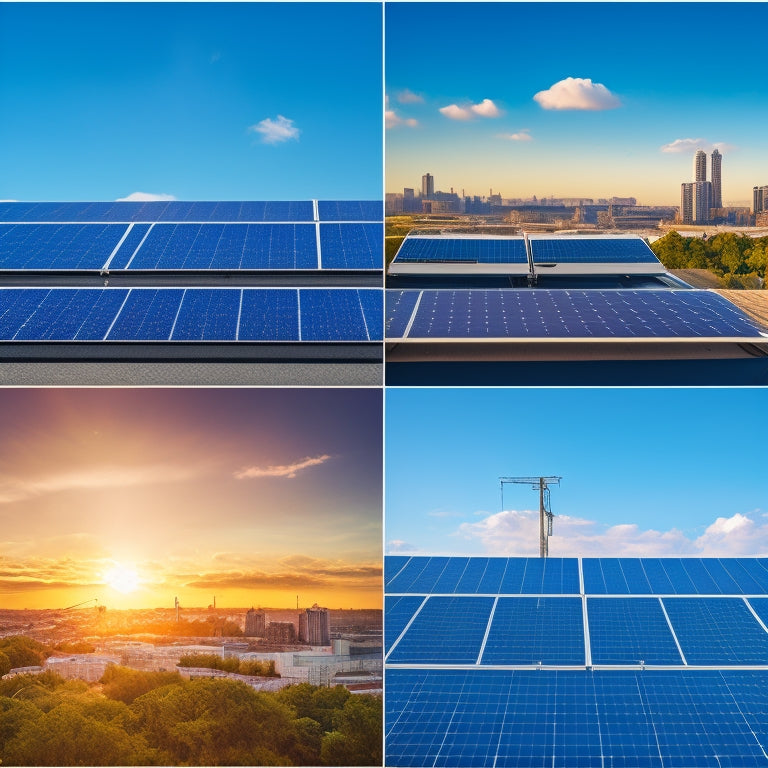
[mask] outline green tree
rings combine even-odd
[[[150,691],[163,686],[183,683],[179,673],[173,672],[141,672],[115,665],[110,665],[106,670],[101,680],[104,695],[111,699],[130,704],[138,697]]]
[[[323,736],[321,748],[321,757],[323,765],[334,766],[369,766],[382,764],[382,702],[379,697],[368,695],[354,695],[349,698],[342,709],[335,717],[335,730]]]

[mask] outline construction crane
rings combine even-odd
[[[544,558],[548,556],[548,538],[552,535],[554,515],[551,511],[549,485],[558,485],[562,478],[557,476],[549,477],[500,477],[502,512],[504,508],[503,493],[505,483],[525,484],[531,486],[534,490],[538,488],[539,492],[540,534],[539,540],[540,548],[540,557]]]
[[[93,598],[65,608],[62,610],[68,610],[77,608],[95,602],[97,606],[99,601],[97,598]]]

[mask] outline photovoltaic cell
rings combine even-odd
[[[405,337],[411,317],[419,299],[419,291],[401,291],[387,290],[385,298],[386,304],[386,335],[390,338],[400,338]]]
[[[299,293],[299,308],[301,319],[301,340],[306,341],[342,341],[352,339],[377,340],[367,325],[365,312],[361,298],[362,291],[353,290],[341,291],[334,289],[302,289]]]
[[[587,598],[591,652],[593,664],[609,665],[636,664],[644,663],[649,665],[664,664],[678,665],[683,663],[658,598]]]
[[[494,600],[486,597],[438,597],[430,598],[416,617],[404,637],[391,650],[388,657],[388,663],[428,664],[475,663],[478,657]]]
[[[388,555],[384,559],[384,577],[385,589],[388,591],[393,591],[389,589],[390,583],[394,578],[407,564],[411,558],[411,556]]]
[[[367,221],[372,222],[383,221],[383,206],[381,201],[333,201],[319,200],[318,205],[318,212],[320,221]]]
[[[521,665],[583,665],[585,661],[582,604],[580,598],[550,597],[534,598],[523,597],[519,598],[500,598],[497,603],[481,661],[482,664]]]
[[[320,238],[323,269],[381,269],[383,262],[384,231],[383,224],[361,223],[363,224],[320,224]]]
[[[394,262],[420,263],[459,262],[474,263],[527,264],[528,260],[524,238],[491,239],[487,238],[448,238],[407,237],[403,242],[395,258]]]
[[[298,291],[289,289],[277,289],[266,291],[244,288],[240,308],[240,317],[238,341],[299,341]]]
[[[124,341],[137,341],[141,340],[158,341],[165,341],[169,340],[185,293],[183,289],[147,289],[130,291],[127,299],[106,336],[107,340]]]
[[[675,338],[761,337],[761,331],[748,317],[721,296],[707,291],[687,290],[586,290],[505,289],[501,290],[424,290],[417,298],[418,308],[407,336],[413,339],[573,339]],[[408,291],[388,298],[387,317],[402,313],[399,307]],[[400,321],[389,325],[388,337],[394,339],[404,335],[407,324]]]
[[[662,599],[663,603],[688,664],[710,666],[751,665],[768,665],[768,634],[755,619],[742,599],[736,598],[691,598],[675,597]]]
[[[585,237],[563,238],[538,238],[532,235],[529,239],[534,263],[648,263],[659,264],[660,262],[648,245],[639,237],[617,238],[593,238]]]
[[[422,596],[385,596],[386,621],[385,628],[385,653],[389,651],[391,647],[405,628],[424,600]]]

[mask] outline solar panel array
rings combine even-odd
[[[419,263],[456,262],[498,264],[511,263],[524,264],[528,263],[525,241],[522,237],[512,238],[473,238],[463,237],[447,238],[407,237],[396,255],[395,262],[400,263],[408,262]]]
[[[383,264],[383,207],[376,201],[307,201],[249,202],[0,203],[0,269],[13,274],[16,287],[0,288],[0,342],[189,342],[379,342],[383,339],[382,290],[369,287]],[[237,282],[244,274],[256,275],[255,282]],[[103,287],[85,287],[90,279]],[[331,282],[322,277],[335,272]]]
[[[584,558],[385,558],[386,706],[386,766],[680,766],[767,766],[768,754],[768,558]]]
[[[379,203],[363,201],[318,201],[316,218],[312,201],[304,203],[232,203],[10,204],[0,205],[0,234],[0,270],[89,270],[93,271],[142,270],[260,270],[381,270],[383,254],[383,225]],[[362,217],[379,213],[379,218],[366,221]],[[329,218],[318,218],[324,210]]]
[[[387,338],[394,340],[410,339],[489,340],[524,339],[615,339],[768,337],[749,317],[720,295],[703,290],[618,290],[516,289],[484,290],[461,289],[457,290],[387,291]]]
[[[140,288],[0,288],[0,341],[239,341],[380,341],[382,337],[381,314],[381,292],[375,289],[205,288]]]

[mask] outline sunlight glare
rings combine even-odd
[[[104,574],[104,581],[112,588],[119,592],[125,594],[133,592],[139,587],[140,579],[135,571],[120,564],[114,564],[116,565]]]

